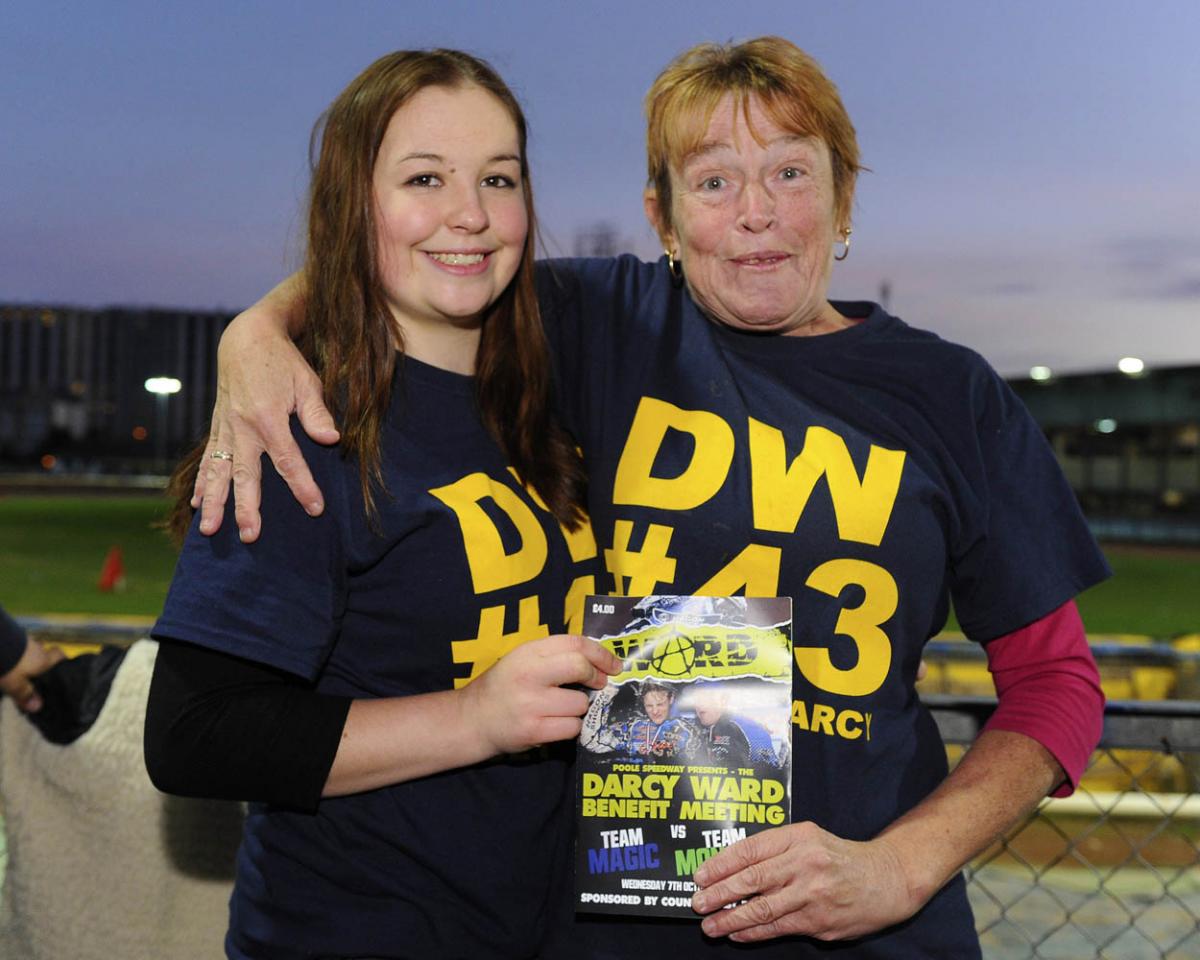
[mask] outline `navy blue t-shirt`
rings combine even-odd
[[[264,461],[261,537],[252,545],[241,544],[231,515],[212,538],[190,531],[155,636],[191,642],[286,670],[314,682],[320,692],[359,698],[399,696],[461,687],[521,642],[564,630],[566,596],[575,604],[594,587],[590,530],[567,538],[554,519],[520,484],[477,417],[473,380],[409,359],[400,362],[381,442],[385,494],[376,495],[377,531],[366,517],[356,461],[295,433],[327,503],[322,517],[306,517],[272,467]],[[315,816],[252,804],[239,854],[227,949],[232,957],[510,957],[535,955],[569,854],[560,810],[566,786],[565,749],[506,758],[359,794],[322,800]]]
[[[794,610],[793,815],[849,839],[870,839],[928,794],[947,774],[945,751],[932,718],[913,690],[923,646],[945,623],[950,600],[967,635],[985,641],[1033,622],[1108,574],[1105,565],[1042,433],[1000,377],[976,353],[911,327],[869,303],[834,303],[856,325],[813,338],[742,333],[707,320],[664,266],[623,258],[543,263],[539,277],[543,311],[556,355],[562,404],[584,454],[589,477],[591,518],[603,566],[600,590],[629,594],[790,595]],[[957,878],[909,922],[846,948],[854,957],[961,957],[979,954],[963,883]],[[699,926],[581,920],[570,934],[588,957],[619,956],[625,949],[699,951]],[[757,954],[800,957],[837,949],[795,940],[758,948]],[[746,952],[726,942],[702,950]]]
[[[7,673],[20,661],[24,654],[27,646],[27,637],[24,630],[4,609],[0,607],[0,675]]]

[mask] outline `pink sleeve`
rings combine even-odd
[[[983,729],[1017,732],[1035,739],[1051,753],[1066,772],[1066,780],[1051,793],[1055,798],[1072,794],[1101,736],[1105,702],[1097,668],[1073,599],[1046,616],[1014,632],[989,641],[985,646],[999,704]]]

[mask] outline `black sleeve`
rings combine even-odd
[[[291,674],[244,659],[182,642],[164,641],[160,644],[150,688],[144,736],[146,766],[153,784],[164,792],[196,797],[263,802],[310,812],[315,810],[339,745],[352,698],[318,694],[309,683]]]

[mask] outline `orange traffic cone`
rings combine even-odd
[[[126,580],[122,552],[119,546],[114,545],[109,550],[104,560],[97,585],[99,590],[104,592],[123,591],[126,585]]]

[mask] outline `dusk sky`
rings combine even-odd
[[[547,253],[571,254],[578,232],[608,223],[626,248],[652,258],[659,252],[640,211],[644,169],[641,97],[663,64],[692,43],[779,33],[812,53],[840,87],[871,171],[859,179],[851,257],[835,269],[833,295],[876,300],[886,279],[894,313],[979,350],[1007,375],[1041,362],[1059,371],[1109,369],[1125,354],[1161,365],[1200,364],[1200,3],[1188,0],[1136,4],[1111,0],[1057,2],[831,2],[622,2],[361,2],[59,3],[7,0],[0,16],[0,301],[241,309],[294,268],[298,257],[310,127],[326,105],[371,60],[396,48],[452,45],[488,58],[518,92],[530,116],[535,187]]]

